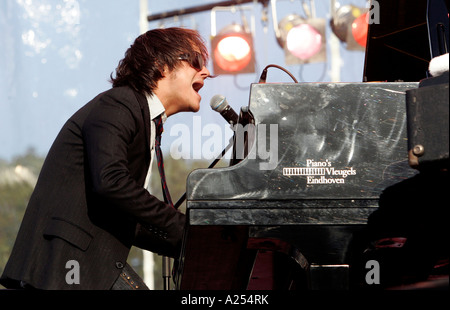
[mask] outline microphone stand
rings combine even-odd
[[[164,290],[170,290],[170,257],[166,256],[163,256],[162,259],[162,266],[163,280],[163,284]]]
[[[227,146],[221,153],[221,154],[217,156],[213,162],[209,165],[207,169],[213,168],[229,150],[233,144],[233,137],[232,139],[231,137],[230,142]],[[176,210],[177,209],[178,209],[182,203],[183,203],[186,198],[186,192],[185,192],[176,203],[174,206]]]
[[[171,275],[170,268],[170,258],[166,256],[163,256],[162,261],[162,273],[163,280],[164,290],[170,290],[170,273]],[[215,159],[209,166],[208,169],[213,168],[222,158],[228,151],[232,146],[234,142],[234,138],[233,136],[230,140],[229,144],[223,150]],[[174,206],[176,210],[177,209],[178,209],[183,202],[185,201],[186,197],[186,192],[185,192],[176,203]]]

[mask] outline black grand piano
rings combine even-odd
[[[238,124],[234,128],[233,156],[228,167],[195,170],[188,177],[186,194],[188,223],[180,257],[174,275],[176,290],[250,290],[347,289],[369,285],[367,275],[373,266],[366,267],[366,262],[383,260],[379,253],[371,257],[366,255],[368,219],[380,208],[380,199],[388,189],[386,197],[391,197],[389,189],[417,177],[421,169],[413,169],[407,152],[411,147],[408,137],[414,129],[408,119],[407,102],[422,85],[420,81],[428,78],[427,71],[430,54],[427,24],[427,2],[388,1],[380,1],[382,24],[370,26],[364,80],[360,83],[262,83],[252,84],[248,106],[241,107]],[[415,199],[402,196],[388,204],[402,205],[400,215],[405,211],[404,203],[411,203],[410,208],[414,210]],[[441,223],[448,223],[448,212],[432,211],[438,215],[436,221],[426,227],[440,227]],[[405,234],[383,234],[391,243],[401,247]],[[446,87],[447,116],[446,131],[448,141],[448,74],[447,82],[439,83],[439,87]],[[416,187],[407,188],[399,193],[413,197]],[[396,10],[409,18],[398,18],[393,14]],[[448,166],[448,143],[444,163]],[[409,45],[413,36],[415,41],[414,48]],[[430,217],[424,211],[424,222]],[[383,221],[373,222],[384,227]],[[448,175],[443,182],[448,185]],[[392,60],[386,62],[385,56]]]

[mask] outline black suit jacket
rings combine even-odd
[[[14,287],[19,279],[37,288],[48,289],[110,289],[125,263],[132,245],[166,255],[175,256],[180,246],[185,222],[185,215],[151,195],[143,186],[150,162],[150,121],[148,104],[144,96],[127,87],[117,87],[100,94],[75,113],[65,124],[56,138],[47,156],[27,208],[12,252],[0,282],[6,287]],[[79,284],[67,284],[66,277],[67,273],[76,271],[69,262],[74,260],[79,264]]]

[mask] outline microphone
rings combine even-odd
[[[226,99],[227,98],[222,95],[216,95],[211,98],[210,105],[213,110],[220,113],[226,121],[232,125],[237,124],[238,120],[238,116],[235,111],[231,108]]]

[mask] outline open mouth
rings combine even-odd
[[[194,82],[192,86],[193,89],[198,93],[201,88],[203,87],[203,83],[199,82]]]

